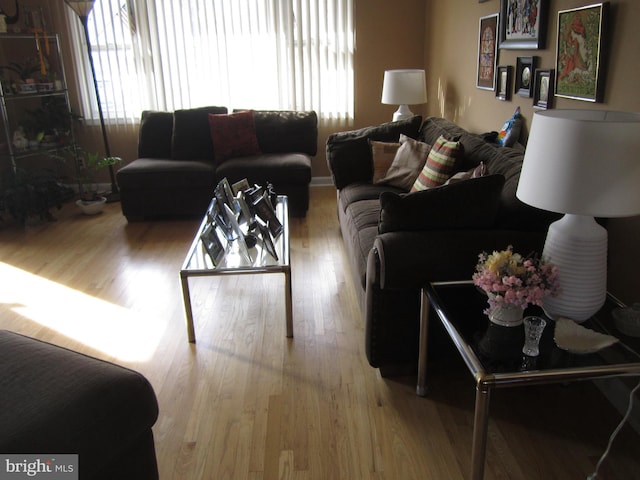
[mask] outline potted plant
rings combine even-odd
[[[75,202],[83,213],[90,215],[100,213],[103,209],[106,202],[106,198],[98,192],[98,185],[95,180],[94,176],[96,172],[106,167],[112,166],[122,161],[120,157],[113,156],[107,157],[101,157],[96,153],[90,153],[77,148],[76,151],[76,157],[79,174],[77,179],[80,198]]]

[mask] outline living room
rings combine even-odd
[[[473,384],[464,367],[452,360],[434,364],[429,397],[415,396],[415,375],[386,379],[367,364],[364,352],[364,327],[336,217],[335,189],[331,186],[312,186],[308,216],[291,221],[294,339],[285,338],[281,280],[267,276],[238,276],[232,281],[198,280],[192,290],[199,342],[188,344],[177,272],[200,219],[126,223],[118,203],[110,204],[98,218],[83,218],[65,205],[56,222],[24,231],[4,226],[0,229],[3,275],[12,285],[5,285],[0,316],[1,327],[133,368],[148,377],[159,399],[160,415],[153,429],[161,478],[467,478],[470,471],[470,450],[473,415]],[[380,103],[384,70],[398,68],[425,68],[427,76],[428,103],[411,107],[415,114],[444,117],[477,134],[499,129],[519,105],[525,120],[522,140],[525,144],[534,111],[531,99],[515,96],[509,101],[499,101],[493,92],[476,88],[479,18],[500,12],[500,0],[474,1],[355,1],[354,108],[353,129],[390,122],[395,106]],[[577,386],[505,390],[495,396],[485,478],[581,478],[592,472],[620,415],[594,388]],[[586,108],[640,111],[640,98],[635,89],[638,42],[632,32],[640,7],[634,0],[610,2],[610,44],[605,53],[604,101],[595,104],[556,97],[553,108]],[[627,304],[637,301],[639,259],[632,254],[640,225],[637,217],[610,220],[608,288]],[[500,50],[498,65],[515,65],[518,56],[536,55],[541,68],[555,68],[557,11],[587,5],[581,1],[548,1],[546,46],[538,50]],[[640,472],[632,442],[638,439],[626,426],[601,474],[603,478],[632,478]],[[318,184],[327,184],[331,179],[323,148],[329,135],[337,130],[321,125],[311,173]],[[109,131],[112,146],[127,162],[134,159],[137,137],[119,138],[117,129]],[[24,3],[48,5],[55,27],[66,6],[34,1]],[[524,417],[526,406],[541,410],[539,420]],[[99,146],[99,131],[85,133]],[[0,7],[11,13],[13,2],[2,1]]]

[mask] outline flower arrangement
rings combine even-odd
[[[474,284],[488,293],[490,309],[506,304],[514,305],[525,309],[528,305],[536,305],[541,306],[545,296],[549,295],[554,296],[560,292],[557,267],[535,256],[524,257],[518,253],[514,253],[511,245],[505,251],[495,251],[489,255],[485,252],[480,253],[476,271],[472,278]]]

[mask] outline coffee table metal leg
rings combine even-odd
[[[183,301],[185,309],[188,340],[191,343],[195,343],[195,332],[193,318],[192,308],[190,298],[190,293],[189,289],[188,276],[181,271],[180,278],[181,276],[181,281],[183,297]]]
[[[473,434],[472,449],[472,465],[471,480],[482,480],[484,473],[489,416],[490,390],[485,386],[478,384],[476,388],[476,393]]]
[[[286,335],[289,339],[293,337],[293,330],[292,307],[292,291],[291,276],[291,272],[290,268],[284,272],[285,278],[285,298],[286,320]]]
[[[428,329],[429,300],[424,289],[421,289],[420,325],[419,340],[418,374],[416,391],[418,396],[426,396],[427,359]]]

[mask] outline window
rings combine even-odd
[[[221,105],[231,108],[316,110],[322,122],[342,126],[350,124],[353,118],[353,58],[354,44],[352,0],[97,0],[88,20],[88,28],[103,112],[108,124],[136,122],[144,109],[171,110],[209,105]],[[85,118],[97,118],[97,107],[82,26],[73,12],[68,8],[68,17],[73,31],[77,62],[80,66]]]

